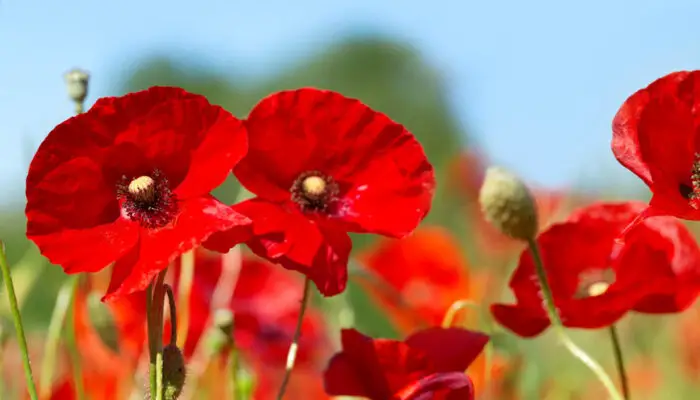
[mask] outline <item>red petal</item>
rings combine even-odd
[[[234,208],[253,220],[251,237],[246,243],[254,253],[286,268],[298,271],[311,278],[323,295],[330,296],[340,293],[345,289],[347,281],[347,265],[352,243],[347,233],[328,226],[322,221],[312,221],[298,211],[258,199],[254,199],[239,204]],[[214,236],[205,246],[219,251],[227,248],[229,233]]]
[[[62,266],[66,273],[97,272],[125,255],[129,251],[137,246],[139,226],[120,217],[114,223],[96,226],[92,228],[76,230],[62,230],[55,233],[31,237],[42,253],[51,263]]]
[[[234,228],[238,226],[245,230],[251,221],[237,212],[210,196],[183,201],[180,205],[180,212],[172,224],[158,230],[140,230],[140,244],[136,249],[115,264],[112,279],[105,301],[145,289],[156,274],[164,269],[179,255],[197,246],[215,232]]]
[[[459,328],[446,328],[433,327],[415,333],[406,339],[405,343],[412,348],[420,350],[426,354],[433,364],[436,372],[448,372],[453,371],[464,372],[469,366],[479,355],[488,342],[489,337],[482,333]]]
[[[430,400],[436,398],[436,392],[443,391],[450,391],[447,399],[474,400],[474,392],[471,380],[462,372],[439,372],[421,378],[420,380],[413,382],[408,386],[400,391],[395,397],[399,400]]]
[[[689,72],[683,71],[670,74],[656,81],[647,87],[638,91],[628,98],[614,117],[612,126],[613,132],[612,149],[615,156],[621,164],[639,176],[648,186],[652,186],[652,176],[648,160],[642,157],[640,141],[640,120],[643,112],[652,99],[664,94],[671,95],[676,91],[679,83],[688,77]]]
[[[518,304],[513,305],[499,304],[491,304],[490,310],[494,318],[498,323],[520,336],[525,338],[537,336],[550,326],[550,321],[544,312],[539,309],[535,310],[527,306],[522,306]]]
[[[366,383],[356,374],[357,370],[345,353],[339,353],[332,357],[324,374],[324,388],[327,394],[334,396],[349,396],[366,397],[372,399],[380,399],[383,397],[371,396],[374,394],[386,393],[386,390],[382,384],[378,391],[374,392],[370,389],[365,388]]]
[[[347,221],[350,229],[362,232],[373,232],[395,236],[404,236],[414,229],[429,210],[434,187],[433,170],[417,140],[402,126],[392,121],[385,115],[372,110],[357,100],[347,98],[335,92],[307,88],[276,93],[263,100],[253,109],[246,124],[250,134],[250,147],[248,155],[235,169],[235,174],[248,189],[266,200],[284,202],[290,199],[289,189],[301,173],[317,170],[334,178],[341,186],[341,201],[334,215]]]

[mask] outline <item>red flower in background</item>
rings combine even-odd
[[[99,282],[91,279],[78,287],[74,304],[74,321],[75,335],[82,372],[82,385],[87,398],[94,400],[109,400],[117,398],[129,398],[134,386],[134,378],[139,360],[146,347],[146,334],[145,321],[146,299],[145,292],[135,293],[107,303],[94,303],[93,307],[100,307],[99,312],[91,312],[90,296],[98,291]],[[67,372],[58,379],[52,391],[51,399],[62,400],[76,399],[75,384],[72,373]]]
[[[283,368],[295,328],[304,285],[302,280],[296,275],[262,260],[244,257],[240,265],[230,265],[225,268],[237,268],[232,294],[223,306],[233,312],[235,319],[235,340],[237,348],[252,361]],[[189,326],[187,338],[183,351],[187,357],[193,353],[210,321],[212,310],[212,296],[220,282],[224,268],[221,255],[200,250],[195,253],[195,273],[189,304]],[[304,318],[296,365],[312,364],[330,351],[330,344],[325,335],[325,327],[322,316],[313,307],[308,307]],[[174,287],[177,296],[179,276],[179,262],[174,269],[175,276]]]
[[[431,328],[415,333],[402,342],[388,339],[373,339],[364,335],[353,329],[342,330],[342,351],[334,356],[330,361],[324,376],[325,391],[331,395],[359,396],[374,400],[401,400],[446,399],[463,400],[474,399],[474,393],[471,381],[464,372],[471,363],[481,352],[488,341],[488,335],[457,328]]]
[[[564,223],[556,224],[540,235],[537,240],[557,308],[565,326],[580,328],[601,328],[613,324],[631,310],[644,313],[675,313],[688,308],[695,300],[700,292],[700,250],[693,237],[684,225],[674,218],[662,217],[646,220],[628,235],[625,245],[617,255],[612,256],[616,236],[646,207],[638,201],[621,203],[600,203],[578,210]],[[544,309],[531,255],[524,250],[509,285],[517,300],[514,305],[494,304],[490,308],[497,321],[520,336],[529,337],[537,335],[549,326],[550,322]]]
[[[393,237],[402,237],[414,230],[430,209],[434,186],[434,172],[417,140],[402,126],[358,101],[330,91],[307,88],[273,94],[256,105],[245,123],[250,136],[249,153],[233,171],[244,187],[257,196],[234,207],[254,221],[251,234],[243,237],[237,231],[215,235],[205,245],[218,251],[224,251],[243,239],[255,253],[287,268],[301,272],[312,280],[324,296],[331,296],[344,291],[347,279],[347,265],[351,242],[347,232],[376,233]]]
[[[360,256],[370,276],[359,274],[354,277],[374,300],[382,307],[402,335],[430,326],[439,326],[449,308],[457,301],[467,299],[478,303],[483,301],[493,283],[494,278],[490,271],[482,271],[471,274],[460,245],[448,231],[439,226],[419,227],[412,235],[400,240],[392,239],[383,239]],[[469,367],[468,373],[472,380],[476,391],[483,391],[486,385],[486,361],[483,353]],[[491,366],[491,390],[497,390],[502,378],[509,367],[504,359],[496,357]],[[480,323],[475,310],[466,309],[458,313],[453,321],[454,326],[465,326]]]
[[[649,208],[640,216],[640,220],[653,215],[671,215],[688,220],[700,220],[700,137],[697,132],[700,127],[700,71],[682,71],[672,73],[659,79],[635,93],[626,100],[614,118],[612,126],[613,133],[612,148],[614,155],[621,164],[641,178],[653,193]]]
[[[114,298],[144,289],[153,277],[181,253],[196,246],[216,231],[233,228],[249,221],[211,196],[209,192],[223,182],[229,171],[246,152],[247,140],[242,123],[220,107],[209,104],[205,98],[177,88],[155,87],[123,96],[100,98],[89,111],[69,119],[56,127],[41,144],[29,167],[26,192],[27,235],[51,262],[62,266],[66,273],[96,272],[116,261],[110,286],[106,298]]]
[[[448,308],[456,301],[470,296],[470,284],[468,267],[463,255],[463,251],[448,231],[440,227],[423,227],[416,230],[413,235],[400,240],[388,239],[380,241],[373,247],[360,256],[369,273],[375,276],[379,281],[365,278],[361,275],[357,278],[370,295],[384,308],[397,327],[404,333],[423,327],[432,326],[439,326]]]

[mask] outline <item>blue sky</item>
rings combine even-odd
[[[609,149],[611,118],[628,95],[658,77],[675,70],[700,68],[700,1],[591,0],[587,1],[360,0],[344,1],[310,0],[147,1],[125,0],[114,2],[81,0],[59,1],[0,0],[0,150],[0,204],[23,201],[23,177],[32,152],[51,128],[70,115],[72,106],[66,98],[62,74],[75,65],[92,72],[89,102],[115,91],[114,75],[133,68],[147,54],[164,50],[222,69],[233,68],[257,75],[282,68],[337,38],[357,30],[369,29],[409,40],[448,81],[453,108],[474,139],[495,162],[507,165],[534,183],[553,187],[593,179],[635,184],[635,178],[616,164]]]

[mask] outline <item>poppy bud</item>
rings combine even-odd
[[[186,369],[184,356],[181,351],[176,345],[170,344],[163,349],[163,376],[164,398],[166,400],[176,400],[180,395],[184,386],[186,377]]]
[[[479,200],[483,214],[487,220],[503,233],[513,238],[527,241],[535,238],[537,231],[537,216],[534,199],[526,185],[516,176],[501,167],[491,167],[486,170],[485,178],[479,193]]]
[[[67,91],[70,98],[76,103],[82,104],[86,98],[88,90],[89,74],[85,71],[76,68],[69,71],[64,75],[64,77],[67,87]]]

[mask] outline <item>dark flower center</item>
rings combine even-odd
[[[160,228],[170,223],[174,218],[177,212],[177,203],[174,195],[171,191],[166,177],[156,170],[150,176],[145,175],[130,179],[125,176],[122,177],[122,181],[117,185],[117,195],[121,203],[122,212],[128,218],[141,224],[144,228],[151,229]]]
[[[615,271],[607,267],[607,269],[601,270],[597,269],[583,272],[579,276],[579,280],[577,289],[574,298],[579,299],[591,297],[596,297],[604,294],[615,281]]]
[[[695,153],[695,161],[692,166],[690,180],[690,185],[682,182],[679,186],[679,191],[682,196],[689,201],[690,206],[695,209],[700,209],[700,153]]]
[[[302,211],[311,211],[322,212],[327,210],[329,206],[336,200],[339,190],[338,184],[330,177],[318,171],[310,171],[302,174],[297,178],[290,189],[292,200],[299,205]]]

